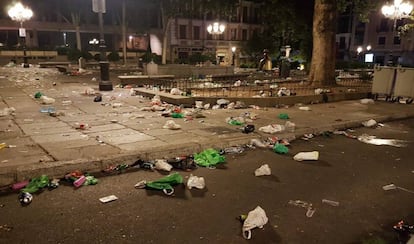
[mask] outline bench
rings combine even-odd
[[[40,68],[47,68],[56,67],[57,65],[62,66],[68,66],[72,63],[69,62],[59,61],[56,61],[52,62],[40,62],[38,63]]]
[[[139,86],[143,86],[144,85],[150,81],[159,80],[172,80],[176,77],[173,75],[124,75],[122,76],[118,76],[118,78],[120,81],[121,85],[126,85],[135,84]]]
[[[66,74],[71,72],[72,69],[68,66],[60,65],[56,65],[55,67],[57,68],[59,72],[66,73]]]

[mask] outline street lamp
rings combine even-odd
[[[100,67],[100,71],[101,79],[99,82],[99,90],[102,91],[109,91],[113,90],[113,86],[112,83],[109,78],[109,62],[107,61],[106,54],[106,47],[104,38],[103,27],[103,13],[106,13],[106,4],[105,0],[92,0],[92,8],[93,12],[98,13],[99,22],[100,36],[99,44],[100,52],[100,62],[99,60]]]
[[[403,2],[403,0],[394,0],[394,4],[393,5],[387,4],[383,6],[381,10],[384,16],[386,17],[394,20],[394,30],[396,26],[396,20],[399,19],[411,17],[410,16],[411,11],[412,13],[413,7],[409,2]]]
[[[29,67],[27,54],[26,53],[26,31],[23,27],[23,22],[29,20],[33,15],[33,13],[31,9],[22,5],[21,3],[16,3],[15,5],[8,10],[8,14],[11,19],[20,23],[19,34],[19,38],[20,36],[23,40],[23,45],[24,63],[23,67],[27,68]]]
[[[207,26],[207,30],[209,34],[216,35],[218,35],[224,33],[225,29],[225,25],[221,23],[221,24],[218,22],[214,22],[214,23]]]
[[[232,66],[236,65],[235,64],[235,56],[236,48],[234,45],[231,49],[232,53]]]

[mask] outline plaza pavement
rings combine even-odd
[[[182,119],[173,119],[177,124],[181,125],[181,130],[171,130],[162,128],[166,121],[171,119],[161,116],[160,112],[142,111],[141,108],[150,106],[150,99],[139,96],[130,96],[130,89],[116,88],[109,92],[101,92],[103,102],[94,102],[94,95],[85,95],[85,91],[91,88],[98,92],[98,82],[91,80],[90,76],[79,76],[77,82],[64,82],[64,75],[46,69],[0,68],[0,111],[13,107],[16,111],[10,115],[0,116],[0,143],[5,143],[7,147],[0,149],[0,187],[15,182],[44,174],[50,176],[61,177],[66,173],[76,170],[92,172],[101,171],[112,165],[131,163],[138,159],[150,159],[165,158],[196,153],[208,148],[221,148],[248,143],[253,138],[264,139],[271,136],[282,138],[299,138],[304,134],[324,132],[361,126],[362,122],[371,119],[381,122],[414,117],[414,105],[400,104],[377,101],[373,104],[363,104],[358,100],[350,100],[335,102],[303,105],[310,107],[310,111],[299,110],[298,106],[267,107],[240,109],[229,109],[203,110],[204,118]],[[246,112],[257,114],[257,119],[252,122],[256,129],[253,133],[242,133],[239,126],[226,124],[226,117],[236,117]],[[271,124],[284,124],[285,120],[277,118],[280,113],[287,113],[296,127],[295,132],[284,132],[271,135],[259,131],[258,128]],[[52,105],[43,105],[39,100],[33,97],[37,91],[56,100]],[[40,111],[52,106],[59,116],[54,117]],[[76,123],[88,124],[88,128],[82,130],[76,129]]]

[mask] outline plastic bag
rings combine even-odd
[[[159,190],[163,190],[163,192],[167,195],[171,195],[175,192],[173,186],[179,184],[183,183],[183,177],[178,173],[174,173],[162,178],[155,181],[151,181],[146,183],[146,188],[150,189]]]
[[[258,176],[271,175],[271,170],[268,164],[265,164],[263,165],[257,169],[255,171],[255,176]]]
[[[259,206],[258,205],[255,209],[249,212],[247,217],[243,224],[242,230],[243,236],[246,239],[251,239],[251,230],[257,227],[259,228],[263,228],[263,227],[268,221],[268,219],[264,210]]]
[[[204,167],[208,167],[217,165],[217,164],[225,162],[225,157],[221,155],[220,155],[218,151],[214,149],[207,149],[202,152],[194,155],[194,160],[196,163],[196,164]]]
[[[30,183],[24,188],[20,191],[27,193],[34,193],[41,189],[45,187],[49,184],[49,180],[48,176],[44,175],[42,175],[42,176],[31,179]]]
[[[265,126],[259,128],[259,131],[263,131],[262,132],[271,134],[284,131],[285,130],[285,126],[284,125],[276,124],[273,124]]]
[[[187,182],[187,186],[190,190],[191,189],[194,187],[200,189],[204,189],[205,187],[205,181],[204,177],[193,176],[192,174],[191,174]]]
[[[300,152],[296,154],[293,158],[293,159],[297,161],[312,160],[318,160],[319,156],[319,152],[317,151],[312,151],[310,152]]]
[[[287,154],[289,150],[285,145],[278,143],[276,143],[273,148],[273,151],[279,154]]]
[[[158,170],[169,171],[167,172],[171,171],[171,170],[173,166],[166,162],[168,161],[164,160],[156,160],[155,164],[155,168]]]

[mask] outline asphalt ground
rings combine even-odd
[[[380,146],[367,144],[345,136],[326,134],[306,140],[298,139],[291,144],[288,154],[280,155],[269,149],[248,150],[241,154],[226,154],[226,163],[216,169],[200,168],[190,172],[178,171],[186,181],[191,173],[205,178],[206,188],[188,190],[182,185],[176,186],[174,196],[167,196],[157,190],[134,189],[134,185],[141,180],[154,180],[163,177],[166,173],[143,170],[100,177],[97,185],[75,189],[67,183],[52,191],[45,190],[34,196],[32,203],[25,207],[20,206],[16,192],[0,196],[0,242],[5,243],[220,243],[398,243],[396,234],[391,227],[401,220],[414,224],[414,194],[399,189],[384,191],[382,187],[391,183],[409,190],[414,190],[414,167],[412,163],[414,139],[414,119],[386,123],[376,128],[358,128],[347,133],[358,136],[366,134],[382,138],[403,140],[406,147]],[[260,205],[265,211],[269,221],[262,229],[253,229],[251,241],[243,239],[238,216],[252,210]],[[299,162],[291,159],[297,152],[319,150],[319,160]],[[289,200],[299,200],[311,204],[316,211],[312,217],[306,217],[306,208],[289,204]],[[253,172],[264,163],[270,166],[272,175],[256,177]],[[120,199],[104,204],[97,199],[109,195],[115,195]],[[340,206],[332,206],[321,202],[323,198],[338,202]]]

